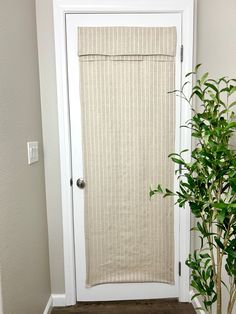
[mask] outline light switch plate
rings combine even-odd
[[[36,141],[32,142],[27,142],[27,147],[28,159],[28,163],[29,165],[38,161],[39,161],[39,155],[38,146],[38,142]]]

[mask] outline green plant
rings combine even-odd
[[[223,77],[217,80],[208,78],[208,73],[205,73],[196,83],[189,98],[185,94],[185,87],[189,82],[185,83],[181,89],[172,91],[189,103],[193,112],[192,119],[183,126],[191,129],[192,136],[196,141],[196,146],[191,151],[191,162],[186,162],[184,156],[185,150],[180,153],[174,153],[169,155],[173,162],[181,165],[182,170],[177,171],[179,182],[179,189],[174,193],[168,189],[164,189],[159,185],[154,189],[150,189],[150,197],[157,193],[161,193],[165,196],[176,195],[178,206],[183,207],[188,203],[192,213],[198,220],[193,230],[198,232],[201,242],[200,247],[191,254],[186,262],[187,266],[191,269],[191,286],[195,289],[196,293],[193,298],[200,295],[204,307],[208,313],[212,313],[212,306],[216,301],[216,314],[222,314],[222,284],[226,287],[229,293],[229,299],[227,313],[231,314],[236,300],[236,153],[231,144],[232,137],[236,129],[234,106],[236,105],[235,96],[236,88],[235,84],[236,80]],[[201,104],[201,110],[196,111],[192,103],[195,96]],[[227,270],[229,282],[222,282],[222,266]],[[198,65],[193,72],[188,73],[186,77],[197,75]]]

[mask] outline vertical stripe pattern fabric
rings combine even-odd
[[[158,183],[172,190],[174,179],[174,167],[168,156],[175,148],[175,96],[167,93],[175,88],[175,69],[176,29],[172,27],[80,27],[78,31],[78,45],[80,73],[80,101],[82,116],[83,150],[85,189],[85,226],[87,286],[109,283],[138,282],[158,282],[174,284],[174,228],[173,199],[159,196],[149,199],[149,186]]]

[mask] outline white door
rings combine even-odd
[[[68,64],[69,105],[70,109],[71,135],[72,159],[72,166],[73,182],[76,182],[78,178],[83,178],[82,140],[81,113],[79,102],[80,97],[79,84],[80,77],[79,76],[78,48],[77,36],[79,26],[94,26],[98,27],[105,26],[128,26],[151,27],[164,27],[175,26],[177,30],[177,47],[175,77],[175,85],[178,89],[181,85],[181,62],[180,58],[181,42],[181,30],[182,20],[181,13],[162,13],[150,14],[66,14],[66,21],[67,52]],[[179,209],[175,205],[174,214],[174,284],[170,284],[154,282],[138,283],[122,283],[102,284],[90,287],[86,287],[86,264],[85,247],[84,224],[84,190],[79,188],[73,183],[74,224],[75,238],[76,274],[77,300],[82,301],[116,300],[137,299],[166,298],[179,297],[179,258],[181,246],[179,244],[180,225],[179,224]],[[180,110],[180,100],[176,98],[176,121],[175,144],[175,152],[180,150],[180,134],[179,130],[181,113]],[[175,188],[178,186],[175,178]]]

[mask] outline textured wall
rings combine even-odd
[[[42,314],[50,295],[50,279],[48,249],[48,241],[44,179],[44,170],[42,146],[41,120],[38,69],[36,31],[34,0],[10,0],[1,2],[0,17],[0,40],[1,44],[0,55],[1,70],[0,75],[0,257],[4,314]],[[30,140],[38,140],[40,145],[40,162],[28,166],[27,159],[26,142]]]

